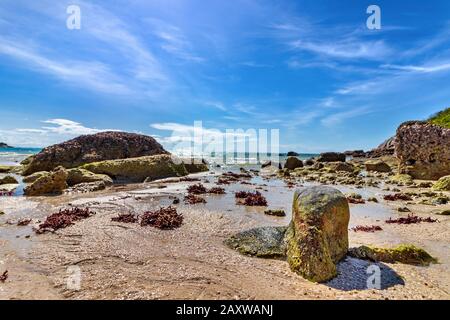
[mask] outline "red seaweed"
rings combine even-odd
[[[213,194],[224,194],[226,193],[224,188],[218,187],[214,187],[210,189],[209,188],[208,193]]]
[[[155,211],[148,211],[143,214],[141,218],[141,226],[147,226],[149,225],[160,229],[167,230],[171,230],[177,228],[181,226],[183,222],[183,215],[177,213],[177,209],[171,206],[165,208],[161,208]]]
[[[190,194],[194,194],[198,195],[199,194],[203,194],[207,193],[207,191],[205,187],[200,183],[198,184],[192,185],[187,188],[188,193]]]
[[[44,223],[40,224],[38,230],[37,228],[36,233],[44,233],[48,231],[53,231],[73,225],[75,221],[78,221],[87,218],[97,213],[92,211],[88,208],[83,208],[73,207],[75,208],[66,209],[62,210],[47,217]]]
[[[264,196],[262,196],[260,192],[256,191],[254,193],[245,191],[240,191],[235,193],[235,197],[237,200],[237,204],[242,204],[248,206],[267,206],[267,201]]]
[[[369,232],[382,231],[383,229],[379,226],[374,225],[370,226],[366,226],[358,225],[350,229],[356,232],[360,231],[365,232]]]
[[[184,202],[187,204],[191,204],[189,205],[201,203],[206,203],[206,200],[204,198],[197,196],[193,194],[188,194],[188,195],[184,197]]]

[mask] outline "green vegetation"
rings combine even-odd
[[[438,125],[442,127],[449,128],[450,130],[450,108],[448,108],[444,110],[439,112],[427,120],[429,122],[433,124]]]

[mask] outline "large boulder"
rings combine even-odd
[[[442,177],[435,183],[434,182],[433,188],[434,190],[443,191],[450,191],[450,175]]]
[[[367,152],[366,156],[370,158],[377,158],[385,156],[390,156],[394,155],[395,151],[396,136],[395,138],[395,136],[388,139],[382,143],[377,147],[368,152]]]
[[[103,174],[96,174],[90,171],[80,168],[74,168],[68,170],[68,174],[67,183],[69,186],[73,186],[81,183],[104,182],[105,185],[111,185],[113,182],[111,178],[107,175]]]
[[[345,196],[336,189],[324,186],[316,186],[295,192],[292,213],[292,221],[286,233],[287,253],[287,260],[292,270],[307,279],[316,282],[323,282],[329,280],[337,275],[336,264],[346,255],[348,248],[348,225],[350,216],[348,202]]]
[[[390,166],[386,163],[384,161],[378,160],[369,160],[364,163],[366,171],[383,172],[391,172],[392,170]]]
[[[397,130],[395,149],[396,156],[399,160],[399,172],[411,175],[414,179],[436,180],[443,176],[450,175],[450,129],[425,122],[415,121],[403,123]]]
[[[322,162],[337,162],[337,161],[341,162],[345,162],[346,160],[346,156],[344,153],[332,152],[325,152],[327,153],[322,153],[317,160],[317,161]]]
[[[35,196],[55,194],[61,194],[63,190],[68,187],[67,182],[68,173],[66,169],[62,167],[57,167],[51,172],[46,175],[40,177],[31,184],[24,189],[25,195],[30,196]]]
[[[148,181],[172,177],[183,176],[188,175],[188,171],[183,163],[178,161],[174,162],[172,156],[168,155],[158,155],[154,156],[147,156],[134,158],[114,160],[108,160],[86,164],[80,167],[81,168],[97,174],[105,174],[107,175],[117,182],[142,182],[147,179]]]
[[[88,135],[84,135],[68,141],[55,145],[46,148],[29,160],[30,160],[24,171],[24,175],[29,175],[35,172],[42,171],[50,171],[58,166],[62,166],[66,168],[73,168],[84,164],[101,161],[108,160],[132,158],[144,156],[149,156],[168,153],[154,138],[147,136],[138,134],[121,132],[102,132],[96,134]]]
[[[291,156],[289,157],[288,157],[284,165],[284,168],[291,170],[295,170],[294,169],[303,167],[303,162],[296,157],[295,156]]]

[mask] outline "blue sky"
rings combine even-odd
[[[446,0],[424,1],[364,1],[360,0],[256,1],[133,0],[125,1],[42,1],[0,0],[0,140],[19,146],[44,146],[82,134],[112,129],[156,135],[167,147],[172,130],[193,126],[194,121],[201,121],[206,129],[280,129],[281,151],[317,152],[329,150],[370,149],[392,135],[401,122],[412,119],[422,119],[450,105],[450,2]],[[81,30],[69,30],[66,26],[66,7],[73,3],[81,8]],[[370,30],[366,28],[367,6],[375,4],[381,8],[381,30]]]

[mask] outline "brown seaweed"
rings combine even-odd
[[[170,206],[165,208],[161,208],[155,211],[148,211],[143,214],[141,218],[141,226],[152,226],[161,229],[165,230],[169,230],[177,228],[181,226],[183,222],[183,215],[177,213],[177,208]]]
[[[410,214],[406,217],[401,217],[397,219],[395,219],[389,218],[388,220],[384,221],[389,224],[415,224],[423,222],[432,223],[438,222],[439,220],[431,218],[431,217],[424,218],[416,216],[412,214]]]

